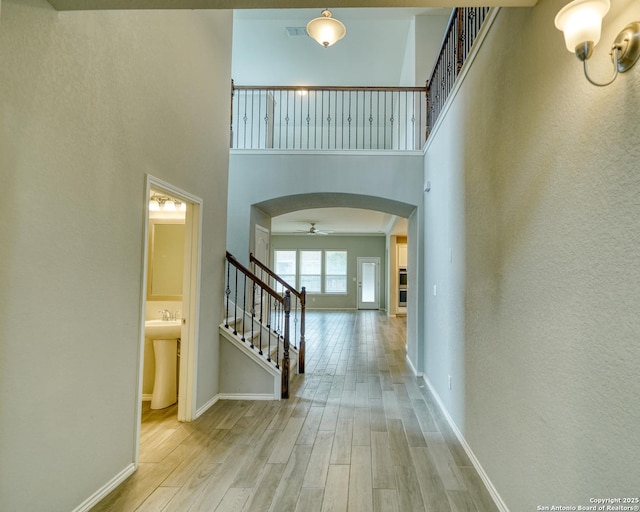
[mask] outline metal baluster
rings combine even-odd
[[[321,121],[320,132],[320,149],[324,149],[323,143],[324,139],[324,90],[322,90],[321,93],[321,113],[320,117]]]
[[[334,107],[334,117],[335,121],[334,126],[334,134],[333,147],[334,149],[338,149],[338,91],[335,91],[336,98],[334,102],[333,101]]]
[[[289,113],[289,99],[291,95],[291,91],[286,91],[287,97],[287,129],[286,140],[285,144],[287,145],[287,149],[292,149],[290,148],[289,147],[289,120],[290,122]],[[293,104],[294,112],[293,117],[293,119],[294,125],[296,120],[295,109],[296,104],[294,100]],[[295,138],[293,142],[294,150],[295,148]]]
[[[316,91],[314,95],[314,145],[313,149],[317,149],[317,137],[318,125],[317,121],[318,117],[317,118],[318,100],[318,92],[320,91]]]
[[[311,90],[308,94],[307,103],[307,115],[306,119],[307,127],[307,145],[306,149],[309,149],[310,141],[310,119],[311,121],[310,114],[310,96],[311,92],[313,92],[315,98],[315,92]]]
[[[248,96],[247,91],[243,91],[244,95],[244,118],[243,116],[244,124],[244,130],[243,135],[244,141],[243,148],[247,148],[247,119],[248,121],[247,112],[247,100]]]
[[[328,110],[327,123],[327,149],[330,149],[330,142],[331,118],[331,91],[328,91],[328,107],[327,112]]]
[[[267,349],[268,353],[267,358],[268,361],[271,361],[270,357],[271,349],[270,347],[271,343],[271,296],[272,295],[268,294],[267,305],[267,322],[266,329],[268,338],[267,341],[268,346]],[[261,349],[260,354],[262,354],[262,346],[259,348]]]
[[[348,149],[352,149],[351,146],[351,124],[352,120],[351,113],[351,97],[352,95],[350,90],[349,92],[348,101],[349,115],[347,121],[348,119]]]
[[[343,89],[341,96],[342,103],[341,108],[341,125],[342,129],[341,134],[341,149],[344,149],[344,125],[345,127],[344,120],[344,95],[345,91]]]
[[[370,106],[369,110],[370,114],[369,119],[369,123],[370,131],[369,129],[370,134],[369,149],[373,149],[372,140],[372,121],[373,123],[372,110],[373,103],[372,101],[373,91],[370,91]]]
[[[237,301],[238,292],[237,294],[238,286],[238,272],[237,268],[234,267],[235,271],[235,280],[234,301],[234,330],[232,334],[237,335]]]
[[[230,263],[227,258],[226,262],[227,266],[227,280],[226,278],[227,285],[225,290],[226,302],[225,324],[225,328],[229,328],[228,320],[229,318],[229,297],[231,293],[230,286]]]
[[[380,147],[379,137],[380,133],[380,91],[376,91],[376,122],[377,126],[376,133],[376,149],[379,149]]]
[[[276,368],[280,368],[279,363],[279,336],[276,336],[276,355],[275,359],[276,363]],[[288,293],[288,292],[289,291],[285,292]]]
[[[359,91],[356,91],[356,108],[355,117],[356,121],[355,134],[355,149],[358,149],[358,138],[357,140],[358,132],[358,116],[359,96]],[[363,148],[361,149],[364,149],[364,139],[363,142]]]
[[[255,319],[256,315],[255,310],[256,302],[255,304],[256,288],[256,283],[253,279],[252,282],[252,304],[251,327],[251,345],[250,345],[253,350],[254,346],[254,335]]]
[[[244,343],[245,339],[245,324],[246,324],[245,320],[247,315],[246,314],[246,302],[247,278],[246,274],[243,273],[244,278],[243,295],[243,302],[242,323],[242,335],[241,339]]]
[[[260,285],[260,310],[259,333],[259,354],[262,355],[262,346],[263,326],[263,318],[264,302],[263,304],[264,296],[263,291],[264,291],[263,287]]]
[[[274,123],[276,119],[280,120],[279,121],[279,138],[278,149],[282,149],[282,120],[283,122],[282,113],[283,106],[282,101],[282,90],[280,90],[279,93],[279,99],[278,103],[279,111],[279,116],[277,117],[276,118],[275,109],[274,107]]]
[[[390,145],[389,149],[393,149],[393,140],[394,118],[394,109],[393,90],[391,93],[391,107],[390,128]],[[386,97],[386,92],[385,94],[385,99]]]
[[[251,123],[249,128],[250,136],[250,143],[249,148],[260,147],[260,124],[259,119],[261,106],[260,103],[261,98],[261,94],[258,90],[258,110],[256,118],[255,103],[256,90],[251,90],[251,117],[250,115]],[[254,127],[256,123],[258,128],[258,132],[256,135],[256,141],[257,147],[254,143]]]

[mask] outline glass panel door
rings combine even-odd
[[[358,309],[379,309],[379,258],[369,257],[371,258],[360,257],[358,260]]]

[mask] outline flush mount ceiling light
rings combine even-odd
[[[619,72],[624,72],[632,68],[640,55],[640,22],[635,21],[628,24],[618,35],[612,45],[610,53],[613,61],[614,69],[613,77],[607,83],[598,83],[591,79],[588,72],[587,61],[592,55],[594,46],[600,41],[602,19],[610,9],[610,0],[574,0],[559,11],[555,18],[555,26],[564,33],[565,43],[568,50],[574,53],[583,62],[585,76],[590,83],[597,86],[605,86],[611,84],[616,78]]]
[[[332,14],[327,8],[321,12],[321,16],[312,20],[307,24],[306,29],[308,35],[326,48],[332,45],[344,37],[346,33],[346,29],[343,23],[332,17]]]

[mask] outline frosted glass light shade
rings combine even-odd
[[[601,33],[602,18],[606,15],[610,7],[610,0],[574,0],[559,11],[555,18],[555,26],[564,33],[565,43],[567,48],[570,52],[575,53],[578,46],[586,42],[592,42],[594,46],[599,42]]]
[[[327,47],[332,45],[344,37],[346,33],[346,29],[343,23],[333,18],[331,12],[328,10],[324,10],[321,17],[316,18],[312,20],[307,24],[306,29],[308,35],[326,48]]]

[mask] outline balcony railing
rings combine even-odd
[[[320,150],[420,150],[424,144],[426,125],[426,87],[331,87],[247,86],[233,85],[231,148],[243,149]]]
[[[465,61],[470,53],[474,42],[489,12],[490,7],[470,7],[453,9],[439,55],[430,78],[427,83],[427,137],[433,128],[445,104]]]
[[[453,8],[438,58],[426,87],[345,87],[279,86],[233,86],[231,116],[231,147],[239,149],[324,150],[384,150],[397,151],[420,150],[436,123],[489,12],[490,7]]]

